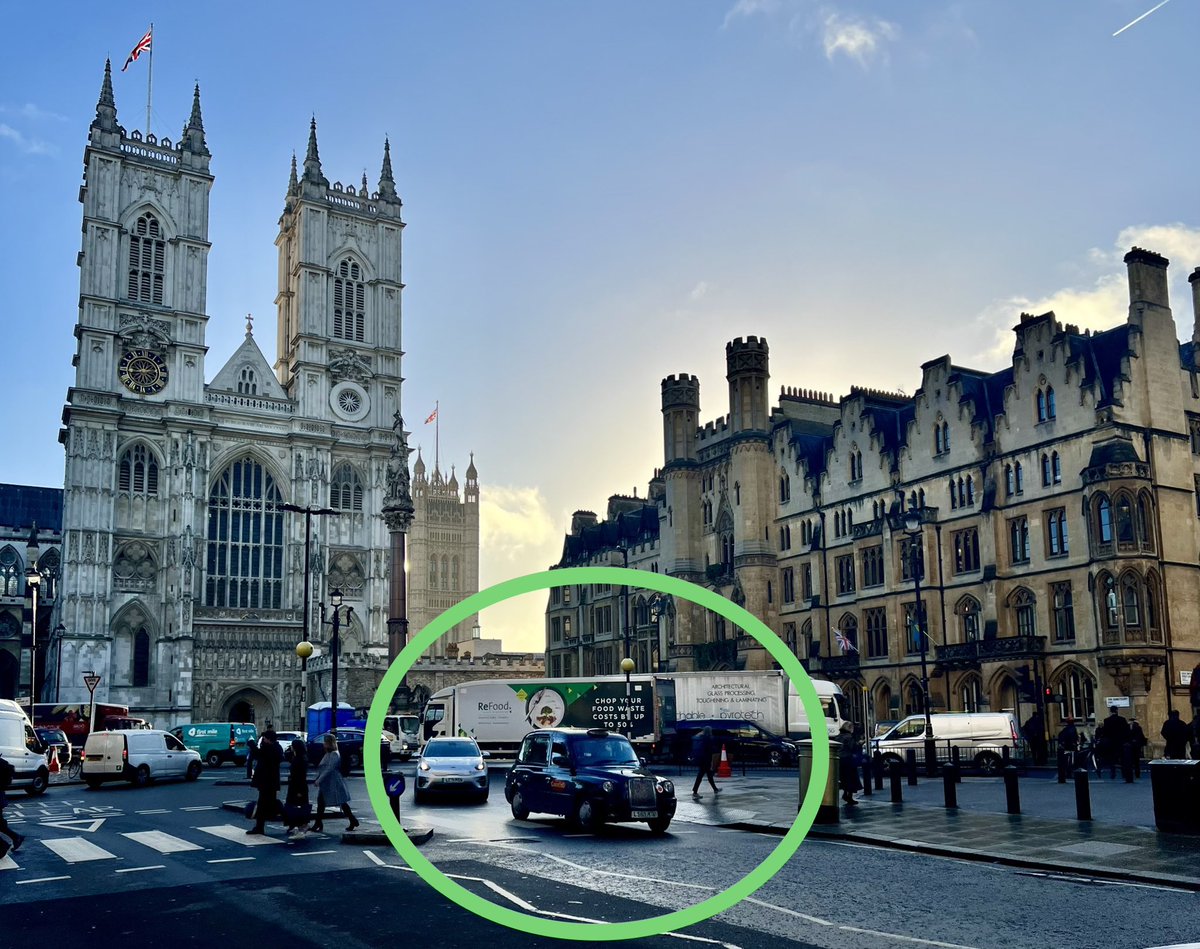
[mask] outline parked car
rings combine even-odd
[[[702,728],[711,727],[715,749],[719,751],[724,746],[730,761],[764,762],[773,766],[793,765],[797,760],[797,746],[792,742],[765,730],[755,723],[747,720],[702,719],[677,722],[673,731],[664,731],[664,744],[669,748],[673,762],[689,763],[695,740]]]
[[[307,733],[299,731],[277,731],[276,734],[277,741],[285,758],[289,757],[291,745],[294,740],[299,739],[307,745]]]
[[[39,795],[45,792],[49,784],[49,774],[44,747],[23,709],[10,700],[0,700],[0,753],[15,768],[11,789],[23,788],[29,796]]]
[[[626,736],[600,729],[556,728],[533,731],[524,738],[516,760],[506,776],[505,795],[515,819],[524,821],[533,812],[560,815],[589,831],[597,832],[608,822],[646,822],[656,835],[666,832],[677,808],[673,783],[646,770]]]
[[[925,716],[920,714],[906,717],[887,732],[871,740],[871,751],[880,753],[887,768],[894,762],[903,763],[907,751],[911,749],[922,755],[926,738],[933,738],[938,755],[949,757],[951,748],[958,748],[961,759],[985,774],[997,774],[1003,766],[1004,747],[1008,747],[1011,755],[1019,746],[1019,728],[1012,712],[983,712],[979,713],[931,713],[932,735],[927,736]]]
[[[247,757],[247,741],[257,740],[257,727],[251,723],[238,723],[218,722],[214,723],[195,723],[174,728],[170,732],[187,747],[198,752],[208,766],[214,768],[220,767],[227,760],[239,765],[244,765]]]
[[[140,787],[160,778],[178,777],[190,781],[196,780],[202,771],[201,756],[197,751],[188,748],[174,735],[161,730],[123,729],[92,733],[86,740],[82,765],[83,778],[90,788],[97,789],[106,781],[123,780]]]
[[[73,753],[71,743],[62,729],[46,727],[35,727],[35,732],[38,738],[46,748],[46,759],[48,763],[52,751],[57,750],[59,764],[64,767],[70,763]]]
[[[361,729],[338,728],[335,735],[342,760],[343,770],[361,768],[363,764],[363,747],[365,732]],[[307,738],[308,757],[310,765],[317,765],[324,756],[323,738],[325,733]],[[386,764],[391,754],[391,741],[381,734],[381,759]]]
[[[439,792],[446,793],[471,794],[480,802],[487,801],[489,794],[489,778],[486,761],[487,753],[481,752],[474,739],[467,737],[442,737],[430,740],[426,745],[418,761],[414,794],[414,802],[420,803],[433,793]]]

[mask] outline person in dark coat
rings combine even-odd
[[[1103,752],[1103,759],[1110,769],[1110,777],[1115,778],[1117,768],[1120,762],[1123,750],[1130,737],[1130,725],[1114,707],[1111,714],[1104,721],[1098,731],[1102,736],[1101,745]]]
[[[323,828],[323,820],[326,806],[338,806],[348,821],[348,830],[352,831],[359,826],[359,822],[353,814],[349,805],[350,795],[341,770],[341,757],[334,734],[326,734],[323,738],[324,754],[319,763],[314,779],[318,789],[317,815],[312,828],[313,832],[320,832]]]
[[[251,780],[253,776],[253,772],[257,756],[257,743],[255,739],[251,738],[246,741],[247,754],[245,763],[246,771],[246,779]]]
[[[1200,759],[1200,708],[1195,713],[1190,725],[1191,733],[1191,759]]]
[[[0,860],[11,850],[15,852],[19,850],[25,839],[23,835],[12,829],[5,819],[4,811],[8,803],[5,791],[10,787],[15,774],[14,766],[0,755],[0,836]]]
[[[291,743],[288,757],[289,769],[284,807],[285,820],[289,836],[299,839],[305,835],[309,819],[309,800],[307,751],[305,742],[300,739],[294,739]]]
[[[1036,711],[1027,721],[1024,726],[1024,736],[1029,745],[1030,752],[1035,765],[1044,765],[1047,760],[1047,743],[1045,735],[1044,719],[1040,711]]]
[[[693,758],[696,764],[697,768],[692,795],[696,798],[700,797],[699,790],[702,780],[706,777],[715,794],[720,794],[720,789],[716,786],[714,774],[717,762],[718,753],[713,736],[711,727],[705,726],[696,737],[693,743]]]
[[[1057,737],[1060,757],[1064,758],[1068,767],[1075,767],[1078,760],[1078,754],[1080,746],[1080,739],[1078,731],[1072,718],[1068,717],[1064,720],[1064,724]]]
[[[863,789],[858,772],[859,743],[854,734],[854,724],[846,720],[841,726],[837,740],[839,745],[838,752],[839,781],[841,788],[843,802],[848,805],[858,804],[853,795]]]
[[[280,808],[277,796],[281,785],[281,775],[282,753],[273,730],[267,730],[259,737],[257,759],[252,784],[258,789],[259,795],[255,811],[255,825],[246,834],[265,834],[265,821],[274,819]]]
[[[1189,736],[1189,728],[1182,720],[1177,710],[1171,710],[1167,719],[1160,730],[1160,734],[1166,742],[1164,757],[1170,759],[1182,759],[1186,757],[1186,747]]]
[[[1141,765],[1145,749],[1148,744],[1148,740],[1136,719],[1130,721],[1130,738],[1129,742],[1134,776],[1141,778]]]

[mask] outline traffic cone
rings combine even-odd
[[[55,774],[60,772],[61,768],[59,760],[57,747],[51,749],[51,752],[48,770],[50,774]]]
[[[728,778],[733,776],[732,770],[729,761],[724,743],[722,746],[720,761],[716,774],[717,777],[724,778]]]

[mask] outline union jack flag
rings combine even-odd
[[[425,421],[425,425],[431,423],[437,418],[438,413],[438,409],[434,408],[436,409],[429,415]]]
[[[834,628],[833,632],[835,640],[843,654],[850,652],[857,652],[858,650],[852,641],[844,635],[842,631]]]
[[[141,53],[151,49],[152,39],[152,26],[135,46],[129,56],[121,71],[124,72],[130,64],[138,59]]]

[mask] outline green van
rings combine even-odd
[[[247,755],[247,741],[258,739],[256,725],[249,723],[225,723],[197,723],[175,727],[172,732],[187,748],[197,751],[209,767],[219,768],[225,760],[244,765]]]

